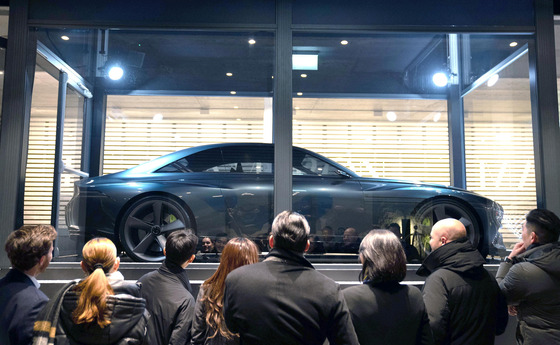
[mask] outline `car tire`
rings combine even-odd
[[[121,219],[119,229],[119,238],[122,245],[129,257],[136,261],[158,262],[164,260],[163,250],[167,236],[173,231],[182,229],[191,228],[192,224],[191,220],[184,208],[176,201],[168,197],[160,196],[150,196],[140,199],[129,206]]]
[[[468,205],[451,199],[438,199],[431,200],[422,204],[415,213],[414,219],[415,239],[418,239],[415,245],[419,246],[422,252],[426,253],[431,250],[429,245],[425,239],[429,237],[433,225],[438,221],[447,218],[453,218],[461,221],[465,226],[468,238],[474,247],[479,247],[481,238],[483,238],[482,229],[477,218]]]

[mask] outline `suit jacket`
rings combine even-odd
[[[344,344],[358,344],[348,309],[338,285],[331,279],[316,271],[313,267],[301,254],[274,248],[264,262],[243,266],[232,271],[225,280],[224,315],[227,327],[233,332],[240,334],[241,344],[293,345],[293,344],[322,345],[327,337],[331,345]]]
[[[33,326],[39,312],[48,301],[48,297],[34,285],[31,279],[22,272],[16,269],[11,269],[0,281],[0,344],[21,345],[32,344]]]

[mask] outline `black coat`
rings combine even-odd
[[[224,315],[227,326],[232,331],[240,334],[241,344],[293,345],[295,344],[322,345],[327,337],[331,345],[344,344],[358,344],[348,309],[338,285],[332,280],[317,271],[301,254],[274,248],[264,262],[237,268],[228,275],[225,286],[224,307]]]
[[[48,297],[34,285],[32,281],[27,275],[16,269],[11,269],[0,281],[0,344],[5,345],[21,345],[31,344],[33,325],[40,311],[48,301]]]
[[[352,317],[353,323],[360,345],[385,345],[396,344],[400,345],[433,344],[433,339],[428,318],[420,290],[416,287],[401,285],[397,282],[372,285],[371,283],[345,288],[343,293]]]
[[[143,299],[132,295],[138,296],[140,287],[136,284],[126,282],[121,280],[115,281],[111,285],[115,294],[107,297],[107,307],[110,314],[109,318],[111,322],[108,326],[101,328],[96,324],[75,324],[72,319],[72,313],[76,307],[78,301],[79,295],[72,291],[67,292],[62,303],[57,331],[56,341],[55,345],[74,344],[87,345],[116,344],[123,345],[127,344],[132,345],[148,344],[146,340],[147,329],[150,316],[146,308],[146,303]]]
[[[195,301],[190,291],[190,284],[186,275],[186,271],[180,267],[169,263],[166,260],[159,269],[146,274],[138,280],[142,285],[141,294],[146,300],[148,311],[152,314],[148,337],[148,343],[151,345],[166,345],[170,344],[177,345],[189,344],[191,340],[190,332],[194,314]]]
[[[508,320],[507,306],[496,281],[483,267],[485,260],[466,238],[445,244],[433,251],[424,261],[417,273],[422,276],[429,275],[425,282],[423,290],[423,296],[436,344],[475,344],[479,345],[494,344],[494,337],[504,332]]]
[[[517,335],[518,341],[523,344],[560,344],[560,243],[551,243],[531,248],[514,259],[515,264],[501,263],[497,276],[500,286],[506,297],[508,304],[518,306],[518,328]]]

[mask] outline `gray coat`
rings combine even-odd
[[[548,244],[532,247],[514,259],[514,264],[502,262],[496,277],[509,305],[517,306],[518,310],[517,316],[518,320],[517,339],[520,344],[560,344],[560,244],[557,242]]]

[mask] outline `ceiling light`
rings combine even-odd
[[[60,37],[61,39],[66,41],[70,39],[68,36],[64,35]]]
[[[518,43],[514,41],[510,43],[509,46],[511,47],[515,47],[519,44]]]
[[[109,78],[113,80],[118,80],[122,78],[124,74],[124,72],[122,68],[118,66],[114,66],[109,69],[108,74]]]
[[[236,93],[236,91],[230,91],[231,96],[232,95],[235,95]]]
[[[297,96],[301,96],[304,94],[301,92],[297,92]]]
[[[241,118],[237,118],[236,121],[241,121]]]
[[[153,116],[153,121],[159,122],[160,121],[163,119],[163,115],[160,113],[158,113]]]
[[[240,108],[237,106],[232,107],[235,109],[236,109]]]
[[[252,45],[253,45],[257,42],[252,38],[248,40],[248,43]]]
[[[293,109],[298,110],[301,108],[297,106]]]
[[[442,112],[438,112],[434,114],[433,120],[434,122],[438,122],[440,119],[442,114],[440,113]]]
[[[391,112],[387,112],[386,115],[387,119],[392,122],[396,121],[397,117],[397,114],[395,112],[389,111]]]
[[[301,78],[306,78],[307,76],[307,74],[301,74]]]
[[[347,45],[349,42],[347,40],[343,40],[339,43],[342,45]]]
[[[318,70],[318,55],[316,54],[293,54],[292,57],[293,70]]]
[[[435,73],[432,78],[432,80],[435,85],[439,87],[443,87],[447,85],[448,83],[448,79],[446,74],[441,72],[437,73]]]
[[[226,76],[230,77],[234,75],[232,74],[234,73],[228,72],[227,71]]]
[[[499,79],[499,74],[495,73],[497,74],[494,74],[488,79],[487,84],[488,87],[491,87],[495,85]]]

